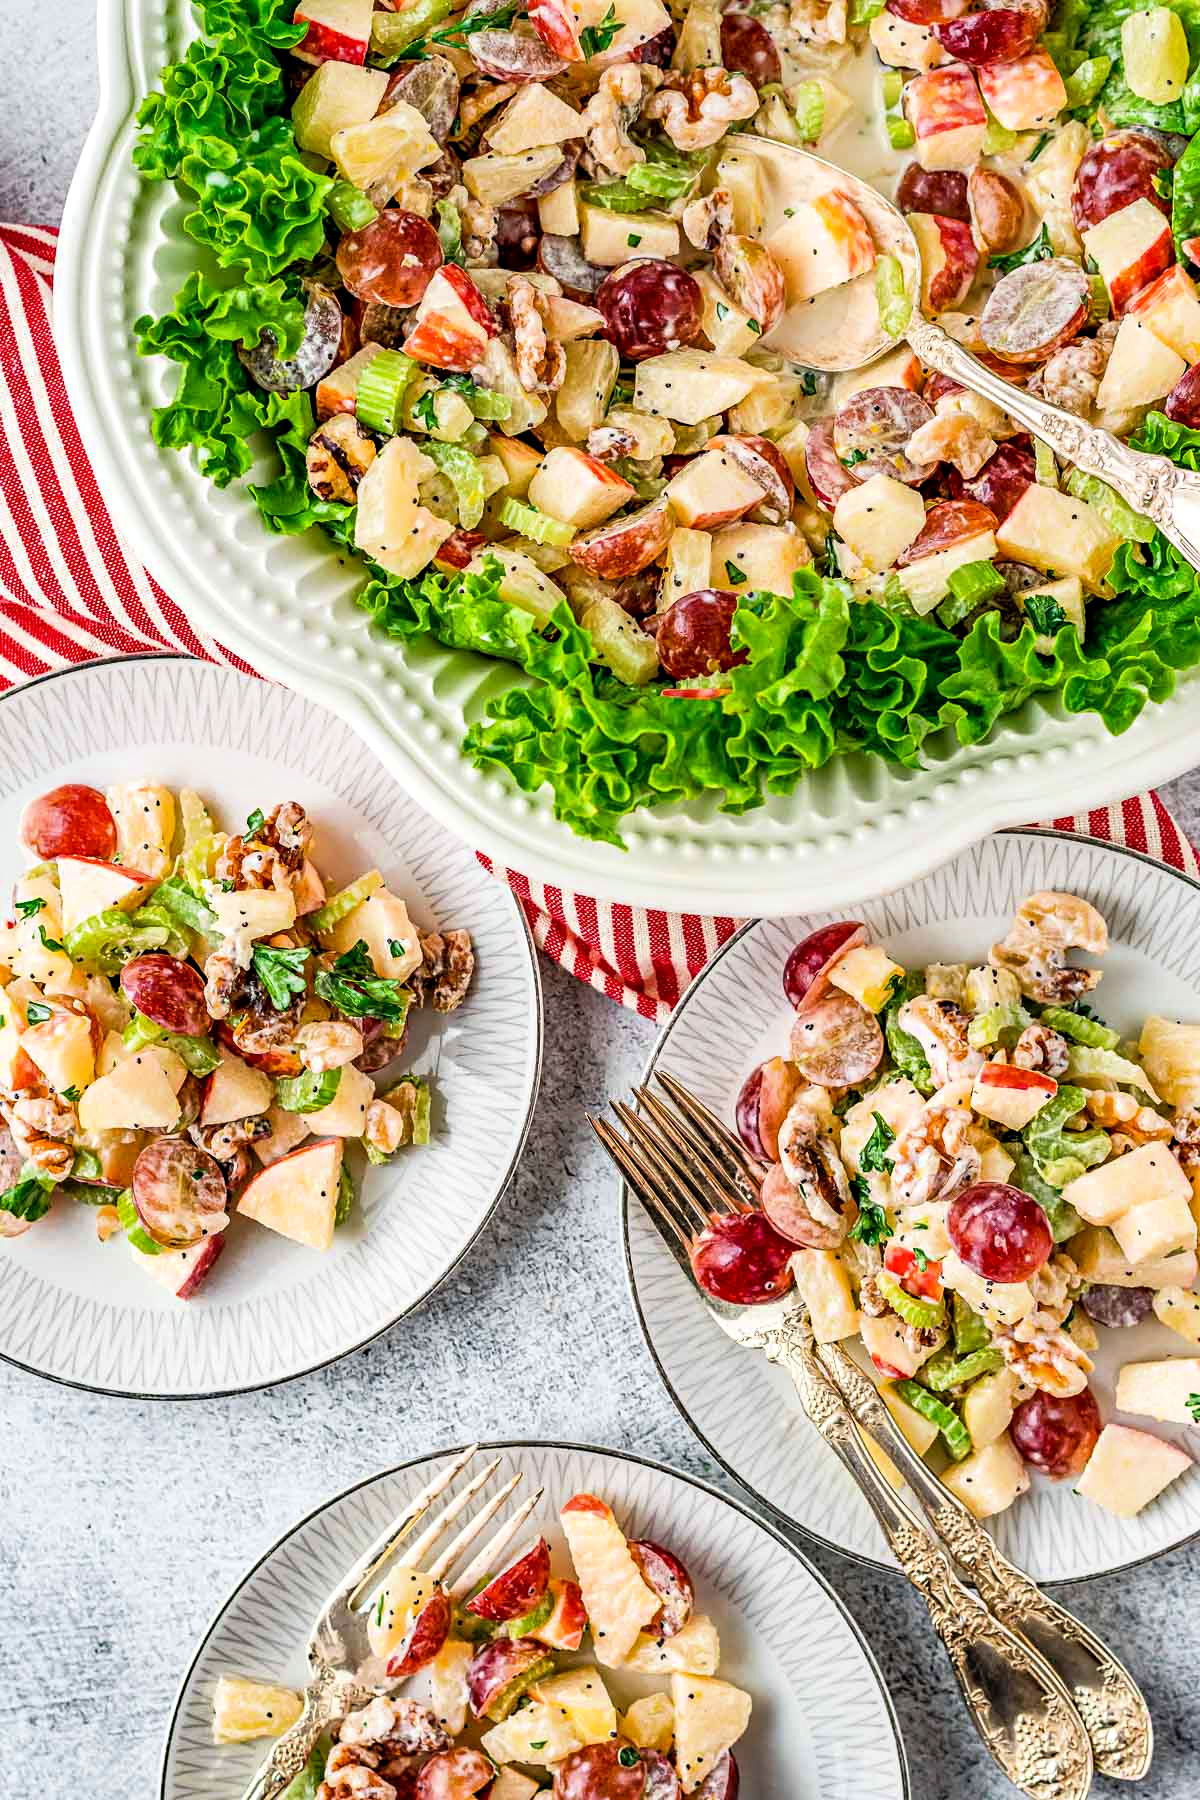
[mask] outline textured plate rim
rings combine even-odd
[[[633,1197],[627,1182],[621,1181],[619,1199],[621,1232],[626,1283],[643,1339],[667,1393],[686,1425],[721,1469],[753,1499],[755,1505],[811,1543],[846,1560],[901,1581],[908,1579],[900,1568],[834,1542],[798,1518],[787,1515],[734,1468],[699,1427],[671,1382],[658,1353],[635,1279],[630,1238],[630,1208]],[[1023,829],[1006,829],[996,835],[1076,842],[1125,856],[1167,873],[1200,894],[1200,880],[1130,846],[1086,834],[1030,826]],[[640,1086],[648,1086],[675,1020],[712,969],[759,921],[752,918],[739,927],[689,983],[655,1040],[642,1071]],[[1200,1524],[1192,1531],[1174,1542],[1092,1574],[1043,1578],[1043,1586],[1066,1587],[1125,1574],[1200,1541]]]
[[[836,1609],[860,1650],[875,1681],[893,1735],[901,1782],[901,1800],[913,1800],[906,1747],[891,1693],[868,1638],[833,1585],[809,1559],[801,1547],[789,1541],[772,1517],[765,1517],[741,1496],[728,1494],[704,1479],[624,1448],[584,1441],[531,1438],[480,1440],[476,1447],[483,1452],[540,1450],[612,1457],[685,1483],[741,1514],[793,1558]],[[259,1571],[281,1551],[288,1541],[333,1507],[376,1482],[466,1450],[466,1442],[428,1451],[364,1476],[322,1500],[280,1534],[235,1583],[211,1615],[178,1686],[164,1735],[159,1767],[158,1800],[169,1800],[168,1783],[169,1759],[181,1712],[195,1670],[226,1614]]]
[[[529,1102],[513,1155],[481,1220],[448,1265],[427,1288],[382,1325],[353,1344],[303,1368],[278,1377],[234,1386],[186,1392],[163,1393],[87,1382],[45,1370],[0,1348],[0,1362],[35,1377],[64,1387],[107,1397],[170,1404],[222,1399],[278,1388],[322,1371],[355,1354],[388,1333],[433,1296],[449,1280],[489,1226],[523,1156],[541,1088],[544,1054],[544,999],[539,958],[526,915],[510,888],[507,894],[522,929],[520,940],[525,948],[531,969],[534,1022],[533,1060]],[[110,667],[156,662],[197,663],[237,679],[247,679],[236,670],[179,652],[149,652],[101,658],[52,670],[0,693],[0,704],[64,677]]]
[[[597,897],[677,911],[695,910],[737,916],[780,916],[794,908],[847,904],[920,877],[992,830],[1019,825],[1048,806],[1048,787],[1062,776],[1040,761],[1045,754],[1014,745],[997,753],[1006,769],[967,767],[935,783],[918,818],[898,788],[890,805],[901,816],[887,846],[874,831],[836,849],[818,844],[791,858],[779,845],[705,847],[690,837],[676,867],[641,868],[637,847],[625,853],[580,837],[555,821],[526,819],[530,804],[514,789],[503,806],[491,805],[466,782],[435,766],[381,694],[365,694],[338,671],[322,672],[328,689],[320,689],[308,660],[275,642],[264,619],[245,623],[225,613],[168,540],[151,526],[156,508],[138,501],[140,459],[123,440],[108,436],[112,422],[95,389],[88,356],[84,288],[91,257],[90,217],[104,175],[148,79],[131,24],[131,0],[98,0],[100,107],[84,147],[65,209],[59,247],[55,313],[63,371],[81,433],[93,457],[95,473],[120,529],[166,587],[216,636],[239,646],[259,667],[339,713],[387,765],[402,773],[419,803],[456,837],[466,835],[506,867],[540,867],[562,885]],[[1077,805],[1098,805],[1178,774],[1191,765],[1197,732],[1184,701],[1200,678],[1196,673],[1132,727],[1149,740],[1131,749],[1126,739],[1074,739],[1074,749],[1088,753],[1071,773]],[[671,831],[670,820],[649,813],[629,829],[638,838]],[[1021,767],[1031,755],[1040,763],[1031,773]]]

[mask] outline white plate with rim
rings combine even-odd
[[[855,906],[852,913],[907,968],[933,960],[980,962],[1026,893],[1047,888],[1079,893],[1095,904],[1109,923],[1110,945],[1094,1007],[1124,1035],[1135,1034],[1149,1013],[1200,1022],[1200,884],[1144,855],[1094,839],[1050,832],[1005,832],[889,896]],[[646,1341],[682,1414],[725,1469],[792,1525],[836,1550],[882,1567],[895,1568],[867,1506],[842,1466],[806,1421],[788,1377],[753,1352],[738,1348],[708,1319],[693,1289],[626,1188],[623,1203],[628,1274]],[[692,984],[656,1043],[646,1070],[671,1072],[732,1125],[734,1102],[744,1078],[759,1061],[785,1051],[792,1012],[780,985],[784,963],[793,944],[840,912],[751,923],[732,938]],[[1071,1482],[1054,1483],[1034,1473],[1032,1490],[990,1524],[1004,1553],[1039,1581],[1069,1581],[1115,1572],[1179,1546],[1200,1533],[1200,1472],[1187,1471],[1137,1517],[1123,1521],[1076,1496]],[[1188,1354],[1185,1341],[1153,1319],[1132,1329],[1101,1332],[1092,1384],[1104,1419],[1113,1419],[1116,1370],[1125,1362]],[[1125,1420],[1177,1442],[1200,1457],[1200,1431],[1142,1419]]]
[[[819,1573],[771,1527],[707,1484],[631,1455],[591,1446],[514,1442],[481,1447],[507,1453],[505,1473],[519,1465],[528,1488],[543,1484],[547,1492],[531,1523],[549,1538],[557,1567],[568,1566],[556,1510],[574,1491],[592,1490],[608,1501],[628,1535],[647,1534],[675,1550],[694,1576],[700,1608],[712,1615],[722,1642],[720,1674],[751,1692],[756,1710],[736,1754],[746,1795],[788,1795],[790,1800],[909,1800],[908,1774],[897,1723],[872,1654],[844,1607]],[[211,1722],[213,1685],[223,1672],[304,1685],[304,1646],[315,1614],[354,1557],[454,1453],[446,1450],[368,1478],[338,1495],[297,1524],[248,1573],[213,1619],[183,1680],[166,1737],[160,1780],[160,1800],[226,1800],[246,1787],[266,1746],[213,1747]],[[663,1683],[603,1670],[606,1683],[621,1704]]]
[[[1196,761],[1196,670],[1183,677],[1171,700],[1150,707],[1119,740],[1094,716],[1070,716],[1034,700],[1006,719],[985,744],[962,747],[943,734],[927,747],[927,766],[917,772],[855,757],[839,759],[795,790],[737,818],[718,811],[715,799],[631,815],[623,831],[628,851],[579,838],[555,821],[547,789],[527,796],[500,775],[476,771],[460,753],[465,721],[514,678],[503,663],[428,643],[403,647],[373,632],[353,601],[361,568],[316,531],[291,539],[270,533],[240,486],[217,491],[181,456],[154,446],[150,413],[174,391],[174,365],[135,354],[133,321],[165,310],[200,254],[181,229],[187,208],[169,185],[142,185],[131,164],[136,106],[197,32],[187,0],[99,0],[100,108],[70,192],[57,253],[55,307],[58,343],[74,411],[115,522],[164,587],[195,619],[262,669],[332,706],[399,772],[422,807],[504,865],[537,873],[583,893],[681,911],[760,916],[847,902],[913,878],[991,829],[1061,812],[1064,793],[1078,810],[1169,779]]]
[[[20,814],[29,800],[66,780],[99,784],[144,776],[200,790],[222,828],[237,829],[251,810],[296,798],[315,821],[318,865],[336,886],[375,865],[411,906],[418,924],[464,927],[473,934],[478,966],[467,1000],[452,1016],[419,1010],[400,1065],[430,1076],[434,1094],[434,1141],[364,1173],[354,1152],[359,1194],[351,1220],[323,1255],[234,1216],[222,1258],[192,1300],[177,1301],[145,1277],[118,1237],[101,1246],[90,1208],[62,1201],[27,1233],[0,1243],[0,1357],[27,1370],[97,1391],[148,1398],[188,1398],[246,1391],[312,1371],[368,1342],[418,1304],[447,1276],[489,1220],[523,1146],[538,1086],[542,1035],[540,976],[524,917],[509,890],[486,873],[471,853],[427,819],[342,721],[293,692],[208,663],[167,655],[93,663],[46,676],[0,697],[0,868],[6,888],[27,863],[17,839]]]

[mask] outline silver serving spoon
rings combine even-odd
[[[1200,475],[1178,468],[1165,457],[1136,451],[1109,433],[1012,384],[992,372],[919,310],[920,256],[915,237],[901,212],[867,183],[817,155],[746,132],[736,139],[738,151],[754,158],[762,174],[767,212],[764,239],[785,222],[786,210],[836,188],[862,212],[879,250],[898,259],[912,310],[907,326],[889,336],[880,320],[871,273],[791,308],[764,341],[771,349],[821,372],[846,372],[866,366],[905,340],[923,363],[996,404],[1067,462],[1103,480],[1134,510],[1149,517],[1190,563],[1200,567]]]

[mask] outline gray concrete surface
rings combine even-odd
[[[209,1617],[239,1576],[302,1512],[369,1470],[471,1435],[551,1436],[601,1441],[721,1479],[672,1408],[643,1346],[624,1288],[613,1184],[583,1122],[582,1108],[627,1087],[648,1052],[653,1030],[555,969],[545,969],[547,1044],[544,1085],[526,1157],[493,1226],[447,1289],[391,1336],[324,1373],[251,1398],[175,1407],[100,1400],[5,1369],[0,1448],[0,1737],[6,1746],[1,1790],[16,1800],[147,1800],[156,1791],[160,1739],[177,1682]],[[55,222],[94,105],[93,0],[0,0],[0,68],[7,70],[9,104],[0,117],[0,219]],[[1193,1684],[1200,1648],[1195,1600],[1200,1548],[1190,1548],[1128,1575],[1072,1589],[1071,1604],[1122,1651],[1145,1685],[1157,1722],[1159,1748],[1146,1800],[1195,1800],[1200,1739]],[[899,1584],[819,1551],[814,1557],[853,1611],[882,1664],[905,1730],[916,1800],[1001,1800],[1012,1791],[978,1749],[916,1604]],[[1200,776],[1192,773],[1163,792],[1183,823],[1200,832]]]

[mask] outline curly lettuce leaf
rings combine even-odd
[[[1084,7],[1070,46],[1078,61],[1103,56],[1111,60],[1112,72],[1095,98],[1094,109],[1103,111],[1106,128],[1145,125],[1166,131],[1192,134],[1200,125],[1200,0],[1156,0],[1179,15],[1188,41],[1190,74],[1179,98],[1161,105],[1136,96],[1124,78],[1121,36],[1122,24],[1132,13],[1145,10],[1145,0],[1102,0],[1101,4]],[[1074,4],[1070,13],[1071,24],[1076,23]]]
[[[1178,255],[1182,261],[1186,256],[1185,243],[1200,236],[1200,133],[1196,134],[1173,166],[1171,188],[1171,222]],[[1156,421],[1169,425],[1161,413],[1152,413],[1146,423]]]

